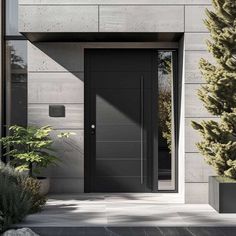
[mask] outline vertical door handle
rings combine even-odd
[[[141,184],[145,183],[144,182],[144,170],[143,163],[144,159],[143,155],[144,151],[143,144],[144,122],[144,78],[145,77],[141,76],[140,81],[140,124],[141,128],[140,139],[140,157],[141,155],[140,161],[141,163],[140,168],[141,168],[140,171],[141,172],[140,179]]]

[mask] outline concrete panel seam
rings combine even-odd
[[[100,5],[98,5],[98,32],[100,32]]]
[[[84,73],[84,71],[48,71],[50,70],[46,71],[37,71],[33,70],[35,71],[28,70],[28,73],[62,73],[66,74],[71,73]]]
[[[192,52],[190,51],[194,52],[198,52],[196,51],[203,52],[208,52],[208,50],[200,49],[185,49],[185,51],[190,52],[188,51]]]
[[[199,83],[201,82],[195,82],[197,83],[185,81],[184,84],[185,85],[204,85],[208,84],[205,82]]]
[[[185,30],[186,30],[185,21],[186,23],[185,16],[186,7],[185,6],[187,5],[184,5],[184,13],[183,11],[184,17],[183,16],[184,22],[184,33],[186,33]],[[184,47],[184,51],[187,51],[185,49]]]
[[[52,179],[82,179],[83,181],[84,177],[68,177],[64,176],[66,177],[49,177]]]
[[[19,4],[19,6],[100,6],[114,6],[112,7],[119,6],[194,6],[206,6],[210,7],[212,5],[208,4],[183,4],[185,3],[177,4],[168,4],[164,3],[150,4],[124,4],[126,3],[118,4],[65,4],[67,3],[59,4],[49,4],[43,3],[45,4]]]
[[[213,116],[203,117],[193,117],[185,116],[185,118],[192,119],[197,119],[195,118],[200,119],[208,119],[219,118],[217,116]]]
[[[39,104],[43,105],[56,104],[60,104],[75,105],[84,105],[84,103],[80,103],[66,102],[61,103],[63,102],[38,102],[40,103],[34,102],[28,102],[29,105],[41,105]]]

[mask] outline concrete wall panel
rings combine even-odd
[[[195,118],[186,118],[185,121],[185,152],[198,152],[198,150],[195,144],[201,140],[201,138],[198,132],[192,128],[191,123],[192,119],[193,120],[197,122],[201,121],[203,119]]]
[[[35,72],[37,73],[28,73],[28,103],[63,103],[61,104],[69,103],[84,103],[84,77],[83,73],[71,73],[67,72],[53,73],[41,73]]]
[[[184,32],[184,6],[100,6],[100,24],[99,31],[102,32]]]
[[[193,182],[202,183],[207,183],[208,181],[208,177],[213,175],[215,174],[213,170],[213,168],[206,164],[204,159],[202,155],[198,153],[186,153],[185,160],[185,181],[188,183],[195,183]]]
[[[213,115],[209,113],[205,107],[204,107],[203,103],[199,98],[197,95],[198,89],[202,88],[200,84],[185,84],[185,117],[213,117]]]
[[[194,50],[200,51],[207,50],[206,41],[207,40],[209,39],[209,34],[207,33],[185,33],[185,50],[195,51]]]
[[[62,6],[56,5],[54,6],[50,5],[46,6],[42,5],[41,6],[35,5],[24,5],[26,6],[19,5],[19,32],[98,32],[98,6],[68,6],[66,5]]]
[[[83,62],[83,49],[79,43],[35,43],[37,44],[28,43],[28,56],[29,60],[28,65],[28,72],[42,72],[44,71],[49,72],[78,72],[83,71],[84,67]]]
[[[186,183],[185,187],[186,197],[186,204],[204,204],[208,203],[208,183]]]
[[[67,129],[82,129],[84,125],[84,105],[82,104],[66,104],[65,107],[66,116],[64,117],[49,117],[49,104],[28,104],[28,124],[31,125],[38,126],[51,125],[53,128],[58,129],[62,129],[60,128]]]
[[[204,19],[206,18],[205,11],[207,7],[208,6],[185,6],[185,32],[198,32],[196,33],[203,32],[207,32],[206,26],[204,25],[203,20]]]
[[[199,69],[199,62],[201,58],[203,58],[210,61],[210,62],[214,62],[214,61],[211,55],[208,51],[186,51],[185,54],[185,83],[203,83],[205,82],[202,77],[201,73]]]

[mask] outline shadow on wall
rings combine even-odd
[[[83,117],[83,50],[80,44],[76,43],[37,43],[33,44],[29,43],[28,58],[29,56],[29,65],[28,69],[29,73],[29,89],[32,90],[28,92],[29,96],[29,124],[40,125],[51,125],[56,129],[53,133],[53,136],[62,131],[70,131],[76,133],[64,142],[56,141],[54,145],[61,160],[57,166],[50,167],[45,171],[47,175],[51,177],[53,182],[51,192],[63,191],[68,192],[81,192],[82,187],[75,184],[82,180],[84,175],[84,164]],[[54,118],[49,116],[49,104],[63,104],[66,108],[66,117]],[[68,180],[72,181],[76,179],[75,183],[68,186]],[[58,188],[54,187],[55,184],[61,184]],[[76,95],[75,92],[82,93],[81,96]]]
[[[84,82],[84,77],[80,75],[84,73],[84,49],[82,43],[60,43],[35,43],[30,46],[29,59],[29,72],[52,72],[50,73],[59,72],[68,72],[73,74],[80,81]],[[124,103],[120,103],[114,96],[108,96],[108,94],[101,90],[98,95],[99,95],[100,102],[103,101],[102,107],[107,106],[105,109],[110,109],[109,113],[112,115],[112,113],[117,112],[117,114],[123,116],[123,118],[139,125],[139,118],[132,108],[128,107],[125,100]],[[80,152],[80,156],[83,155],[83,150],[79,150],[81,145],[73,142],[73,152]],[[179,69],[179,86],[183,85],[182,84],[182,73]],[[63,122],[69,122],[66,126],[67,129],[71,129],[69,121],[61,121],[61,125],[64,130],[64,126]],[[182,68],[182,58],[179,52],[179,68]],[[74,164],[72,163],[65,168],[68,170],[68,174],[70,173],[70,167]],[[179,88],[179,97],[179,101],[181,101],[181,88]],[[63,97],[63,91],[64,90],[60,91]],[[71,104],[68,101],[66,105]],[[179,112],[182,107],[179,106]],[[60,172],[57,169],[56,173]],[[82,110],[79,112],[83,112],[83,108]],[[74,155],[76,159],[76,154],[74,154]],[[64,172],[66,177],[67,174]],[[180,111],[179,114],[180,117]]]

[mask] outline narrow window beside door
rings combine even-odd
[[[176,173],[175,168],[176,164],[175,151],[175,131],[174,118],[175,114],[174,99],[174,62],[174,55],[173,51],[158,51],[158,115],[158,128],[159,132],[158,143],[158,152],[159,156],[158,161],[158,190],[175,190],[176,186],[175,185],[176,181],[175,180]]]

